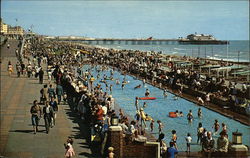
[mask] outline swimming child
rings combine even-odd
[[[143,108],[147,107],[147,105],[145,101],[143,104]]]
[[[198,108],[198,117],[201,118],[202,118],[202,112],[201,108]]]
[[[184,116],[182,111],[180,111],[179,116],[179,117],[183,117]]]
[[[127,81],[123,81],[122,84],[122,91],[124,89],[126,82]]]
[[[175,113],[177,117],[180,117],[180,114],[178,110],[177,109]]]
[[[141,85],[140,84],[135,87],[133,88],[136,89],[141,88]]]
[[[192,110],[189,110],[189,114],[188,112],[187,117],[189,123],[192,123],[193,119]]]
[[[146,88],[145,96],[148,97],[150,95],[150,91],[147,89]]]

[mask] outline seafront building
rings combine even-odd
[[[4,23],[2,19],[1,20],[1,34],[7,34],[8,32],[8,25]]]
[[[22,27],[18,26],[12,27],[13,26],[8,26],[8,29],[7,34],[10,35],[23,35],[24,33],[24,29]]]
[[[20,26],[12,26],[4,23],[4,22],[1,18],[1,33],[2,35],[13,36],[17,36],[15,35],[19,36],[23,36],[25,32],[25,30]]]

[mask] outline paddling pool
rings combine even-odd
[[[161,120],[164,126],[163,132],[165,135],[164,141],[168,144],[171,139],[171,131],[176,129],[178,138],[177,140],[177,144],[179,151],[186,151],[186,143],[185,138],[189,132],[192,138],[191,151],[201,151],[201,146],[197,144],[197,131],[198,123],[201,122],[205,128],[209,131],[214,131],[212,127],[215,119],[219,120],[220,126],[223,121],[227,125],[229,137],[229,141],[232,141],[232,132],[235,132],[237,130],[243,134],[243,144],[250,146],[250,127],[220,114],[203,107],[196,105],[193,103],[181,98],[175,100],[173,94],[169,93],[167,97],[163,97],[163,90],[152,86],[146,83],[142,88],[134,89],[134,87],[140,84],[143,85],[142,81],[135,78],[131,76],[126,75],[126,79],[128,82],[122,91],[121,84],[116,86],[115,80],[108,80],[107,83],[113,85],[112,95],[115,99],[115,103],[127,113],[133,119],[136,113],[135,101],[135,97],[143,97],[147,88],[150,92],[150,97],[156,97],[156,100],[139,100],[139,106],[142,107],[145,101],[147,105],[144,109],[145,112],[155,120],[153,135],[158,139],[158,125],[156,122],[157,120]],[[180,117],[174,118],[169,117],[169,112],[175,112],[176,110],[183,111],[184,117]],[[120,83],[121,83],[124,77],[120,72],[114,70],[114,79],[119,79]],[[193,122],[189,124],[186,116],[190,109],[192,110],[194,118]],[[108,76],[110,75],[110,69],[100,72],[101,77],[105,74]],[[199,106],[202,110],[203,117],[200,119],[197,114]],[[105,85],[100,82],[101,78],[96,80],[94,84],[96,85],[97,83],[101,84],[104,91],[105,91]],[[97,73],[93,68],[91,72],[96,79]],[[83,68],[83,73],[90,66],[86,65]],[[218,138],[219,134],[213,136],[214,140]],[[149,122],[147,122],[147,127],[149,127]]]

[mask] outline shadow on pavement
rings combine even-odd
[[[85,152],[80,153],[78,154],[86,157],[93,157],[93,155]]]
[[[11,130],[8,132],[14,132],[27,133],[33,133],[35,131],[31,130]]]
[[[78,143],[83,145],[80,146],[83,148],[90,148],[91,152],[91,154],[84,152],[83,152],[78,155],[82,155],[88,157],[101,157],[100,152],[100,145],[92,144],[90,139],[91,137],[90,131],[90,127],[89,124],[80,119],[79,115],[73,109],[71,105],[70,108],[66,109],[65,108],[66,113],[69,117],[70,121],[71,119],[73,123],[76,123],[80,126],[78,127],[73,127],[75,133],[70,136],[74,138],[75,139],[86,139],[87,143]],[[69,104],[70,106],[70,103]]]

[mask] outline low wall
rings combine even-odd
[[[137,157],[144,158],[160,158],[160,144],[157,142],[140,142],[132,140],[126,137],[125,139],[125,137],[120,126],[110,126],[109,128],[108,137],[108,141],[107,143],[108,147],[110,146],[114,147],[114,153],[116,158],[139,158]]]

